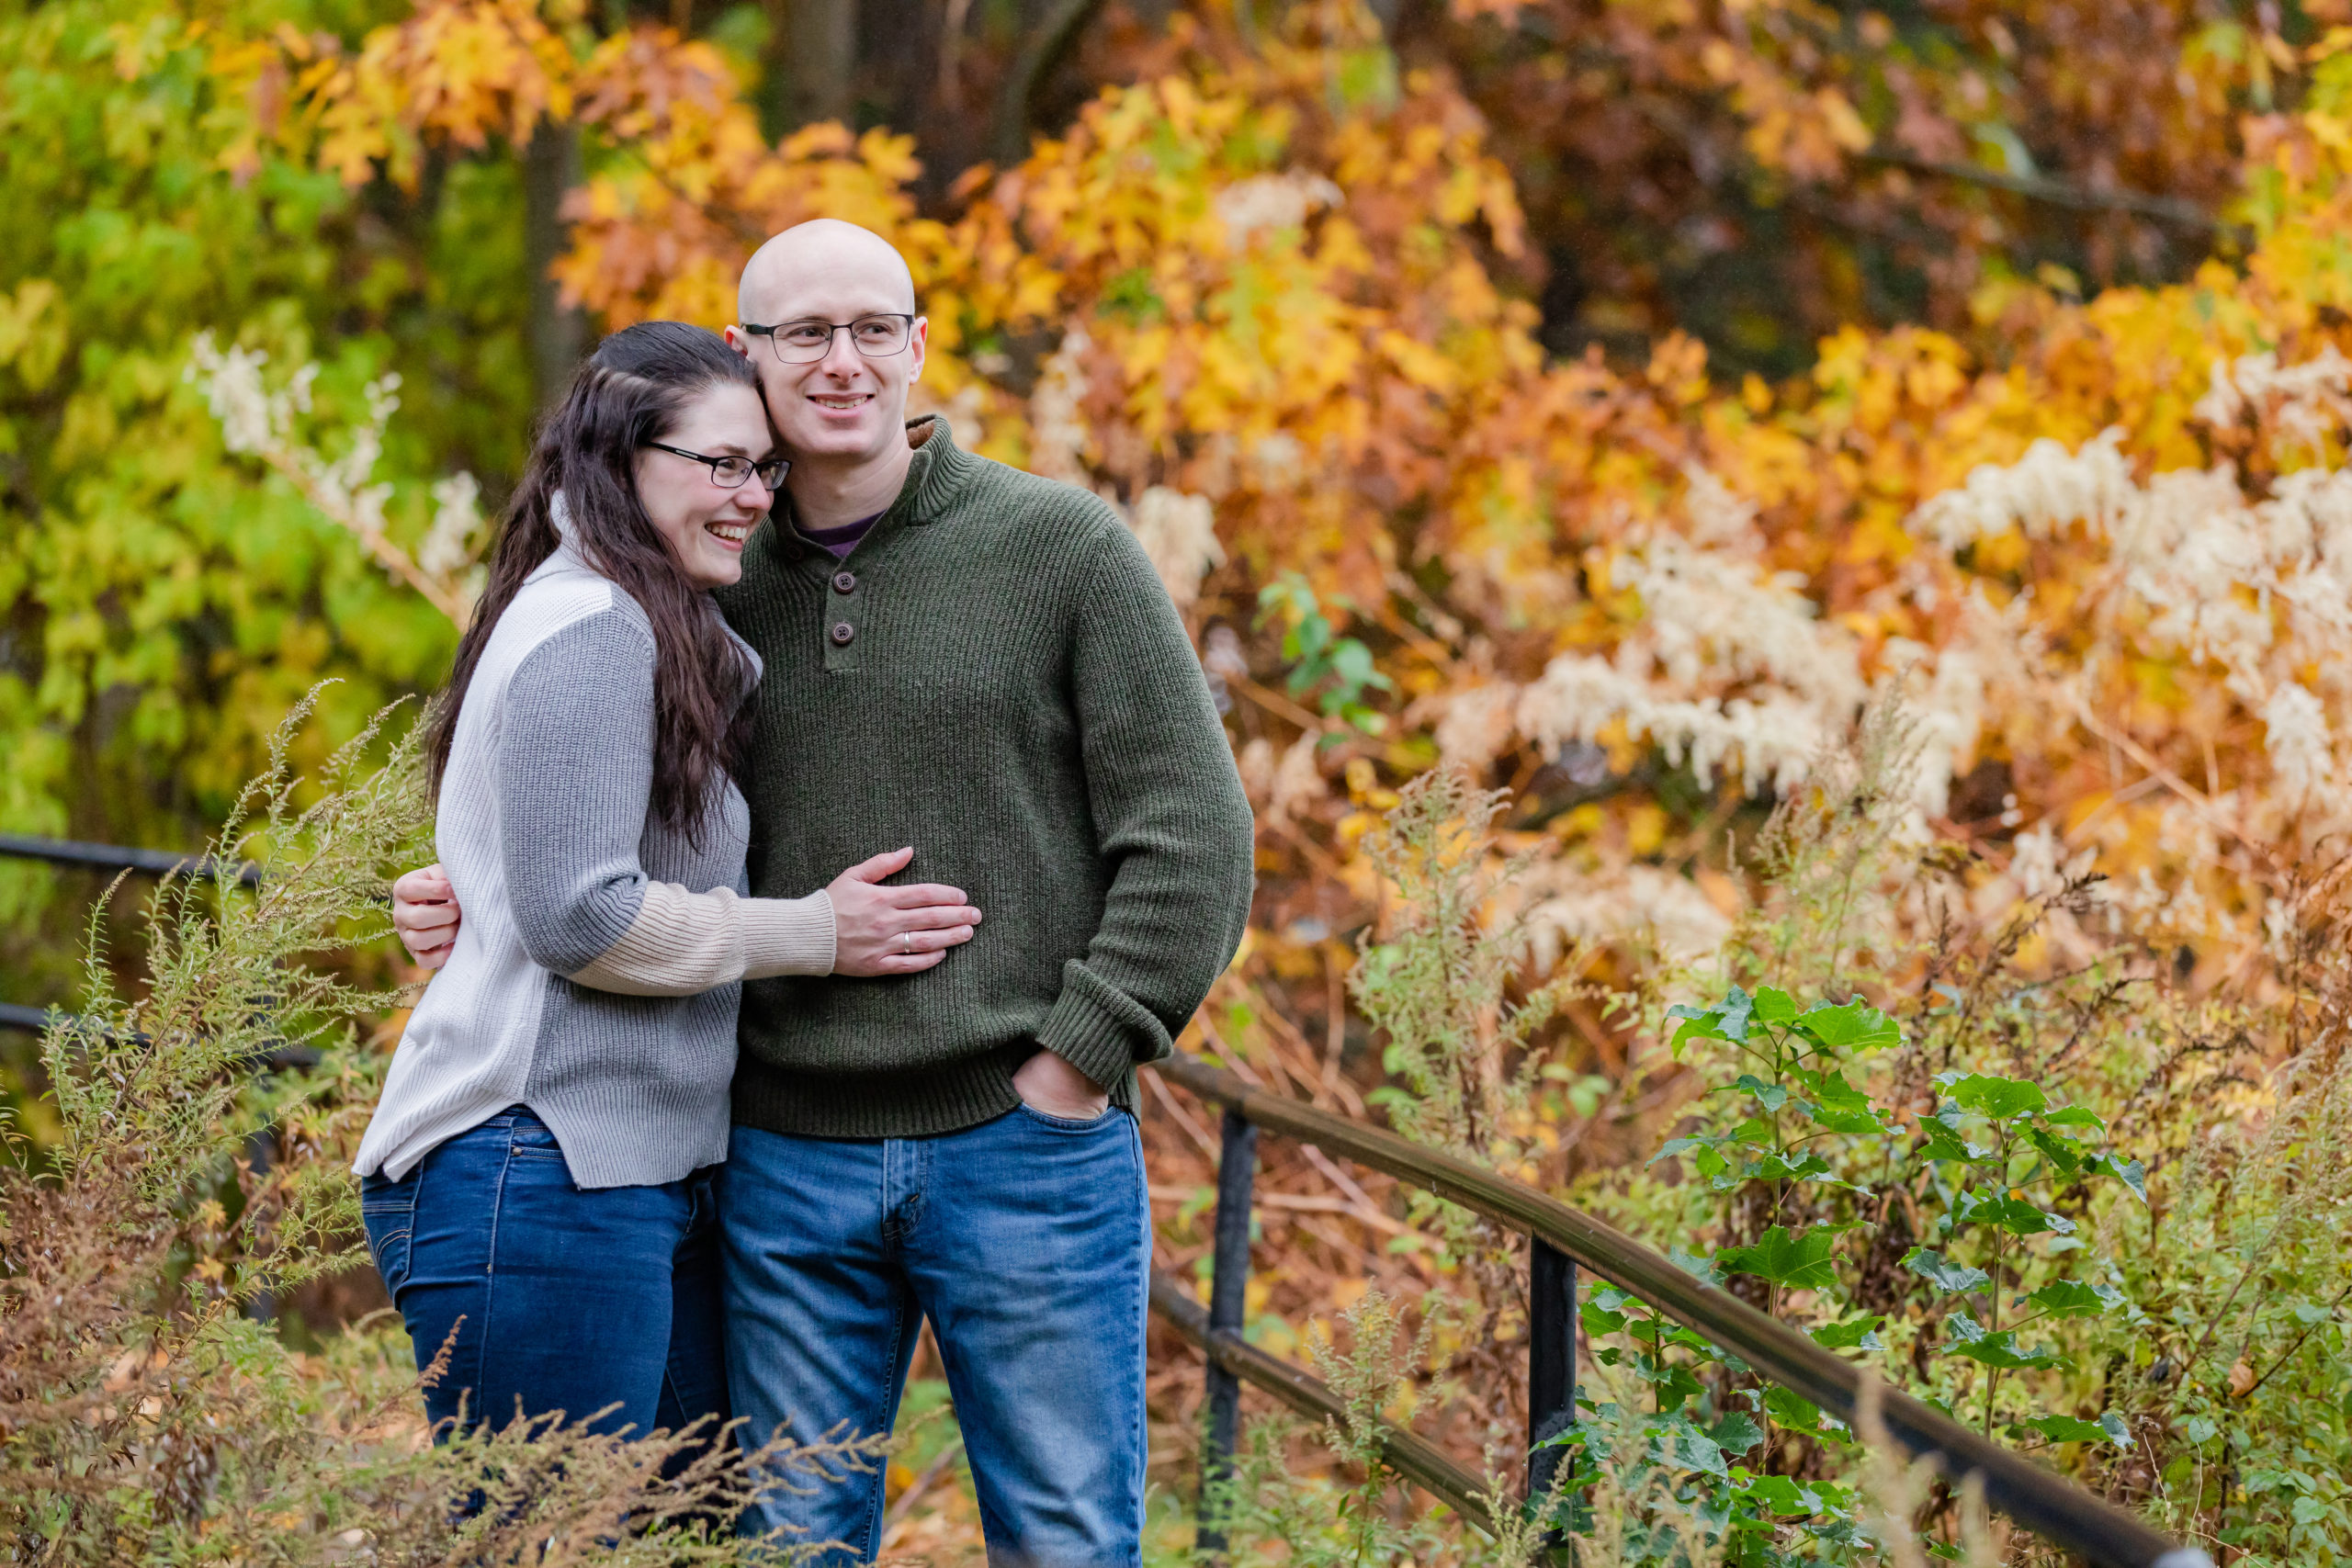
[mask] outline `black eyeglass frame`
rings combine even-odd
[[[873,320],[892,320],[901,322],[906,335],[896,348],[877,353],[868,351],[852,336],[853,348],[864,358],[888,358],[906,352],[912,343],[912,325],[923,317],[915,312],[867,312],[847,322],[833,322],[816,318],[804,318],[771,324],[741,323],[741,330],[747,334],[766,336],[779,364],[817,364],[830,355],[834,333],[852,330],[861,322]],[[822,324],[830,328],[824,348],[811,359],[786,360],[776,333],[790,327]]]
[[[764,488],[774,493],[791,468],[790,459],[780,457],[753,460],[733,455],[714,457],[650,440],[642,445],[648,448],[662,451],[706,464],[710,468],[712,482],[720,489],[738,490],[755,474],[759,476]],[[726,481],[719,473],[720,465],[728,463],[744,463],[748,466],[742,477],[732,483]],[[774,469],[773,479],[763,470]]]

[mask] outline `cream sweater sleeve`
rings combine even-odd
[[[820,976],[832,972],[836,945],[834,916],[829,895],[822,890],[799,899],[742,898],[727,887],[696,894],[677,884],[649,882],[638,915],[619,940],[569,979],[599,990],[638,996],[682,996],[695,994],[739,980],[786,975]]]

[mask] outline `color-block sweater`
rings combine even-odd
[[[961,451],[942,419],[910,424],[917,449],[901,493],[844,561],[800,541],[780,515],[752,536],[741,582],[718,593],[722,611],[764,661],[756,741],[742,780],[752,810],[751,890],[765,897],[821,886],[837,869],[888,847],[916,847],[906,879],[959,886],[986,916],[973,940],[922,974],[876,980],[783,977],[744,986],[733,1114],[753,1128],[825,1137],[916,1136],[976,1125],[1018,1104],[1010,1076],[1042,1043],[1135,1109],[1135,1066],[1162,1056],[1238,944],[1253,894],[1253,823],[1228,743],[1186,631],[1141,547],[1098,497]]]
[[[654,739],[654,644],[649,620],[632,597],[595,571],[567,543],[533,572],[494,626],[464,699],[437,807],[436,845],[463,916],[450,957],[411,1015],[355,1168],[402,1179],[435,1146],[515,1103],[530,1106],[555,1134],[574,1180],[584,1188],[666,1183],[726,1158],[740,982],[747,976],[830,973],[836,945],[831,900],[823,892],[783,901],[743,898],[749,808],[732,781],[712,792],[698,844],[650,815]]]

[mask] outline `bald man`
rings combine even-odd
[[[823,220],[775,236],[746,265],[729,340],[754,366],[791,470],[721,609],[764,660],[756,736],[741,784],[752,808],[751,892],[763,897],[804,895],[881,842],[919,847],[907,876],[955,885],[988,915],[973,941],[922,975],[849,985],[828,977],[750,981],[742,992],[730,1152],[720,1182],[730,1397],[752,1438],[889,1431],[923,1317],[935,1327],[993,1563],[1076,1568],[1139,1562],[1145,1474],[1144,1343],[1151,1230],[1136,1113],[1136,1066],[1162,1056],[1239,942],[1252,894],[1252,823],[1227,739],[1182,623],[1130,531],[1100,498],[961,451],[944,419],[905,420],[908,389],[922,372],[928,333],[905,261],[876,234]],[[746,1522],[801,1540],[842,1543],[826,1562],[869,1561],[880,1544],[885,1478],[878,1472],[762,1497]],[[447,939],[455,910],[403,905],[395,917],[421,955]]]

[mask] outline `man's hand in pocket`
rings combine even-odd
[[[1014,1072],[1012,1082],[1022,1100],[1033,1110],[1061,1119],[1085,1121],[1101,1116],[1108,1108],[1108,1095],[1068,1061],[1049,1050],[1041,1049]]]

